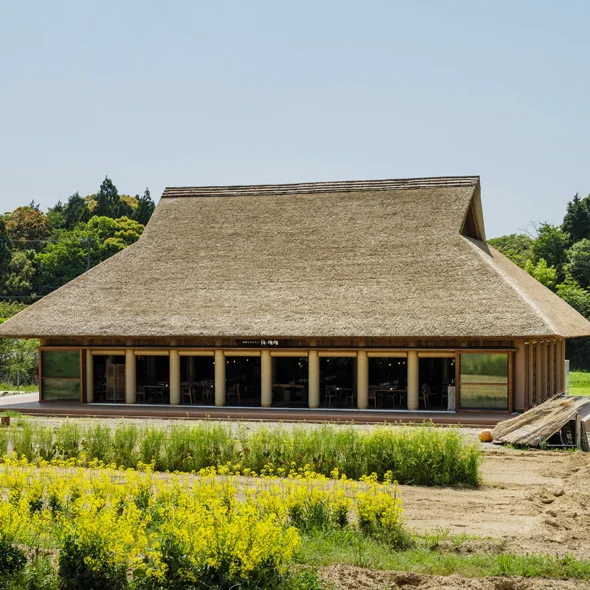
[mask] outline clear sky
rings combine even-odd
[[[586,0],[430,0],[301,0],[294,2],[251,0],[0,0],[0,212],[35,200],[45,208],[77,191],[82,194],[95,193],[105,174],[110,176],[121,192],[135,194],[148,186],[156,200],[166,185],[242,184],[480,174],[488,237],[517,231],[532,220],[559,222],[572,195],[590,193],[590,2]]]

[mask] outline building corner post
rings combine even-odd
[[[409,349],[407,359],[407,409],[410,411],[414,411],[419,409],[419,360],[417,351]]]
[[[309,350],[308,367],[308,385],[309,389],[308,394],[308,398],[309,408],[318,408],[320,404],[320,362],[319,355],[317,350]]]
[[[170,395],[170,405],[179,405],[181,400],[180,383],[181,378],[180,365],[180,358],[179,351],[174,349],[170,349],[169,366],[169,373]]]
[[[128,348],[125,352],[125,398],[126,404],[136,404],[136,358],[133,349]]]
[[[357,399],[358,409],[367,409],[369,404],[369,363],[367,351],[359,350],[357,354]]]
[[[226,403],[226,377],[225,373],[226,365],[225,356],[223,350],[217,349],[215,352],[215,406],[224,406]]]

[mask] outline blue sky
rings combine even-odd
[[[488,237],[517,231],[533,221],[559,222],[572,195],[590,193],[590,3],[584,0],[552,1],[340,1],[135,0],[0,1],[0,211],[36,200],[44,208],[75,192],[94,193],[107,173],[122,192],[134,194],[148,186],[156,200],[166,185],[233,184],[480,174]]]

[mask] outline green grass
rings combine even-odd
[[[39,391],[39,385],[21,385],[18,388],[16,384],[4,382],[0,384],[0,393],[5,391],[16,392],[17,390],[23,393],[34,393]]]
[[[569,555],[562,557],[552,555],[532,554],[517,555],[499,550],[472,552],[461,552],[462,545],[470,539],[447,537],[448,547],[441,547],[439,542],[432,542],[432,537],[415,537],[415,547],[400,551],[394,551],[390,546],[375,539],[364,537],[351,529],[321,534],[306,535],[297,556],[298,562],[318,567],[341,563],[371,569],[415,572],[420,574],[441,575],[459,574],[466,577],[503,576],[520,576],[528,578],[538,577],[559,579],[568,578],[590,580],[590,560],[582,560]]]
[[[119,423],[112,429],[108,423],[90,425],[73,420],[67,420],[54,430],[30,420],[6,429],[6,443],[18,454],[30,460],[60,458],[95,459],[125,467],[136,467],[138,463],[153,463],[155,470],[189,472],[232,464],[232,470],[243,472],[246,468],[258,473],[285,475],[292,470],[309,469],[329,477],[335,469],[353,480],[375,472],[380,480],[390,471],[394,480],[404,484],[443,486],[460,484],[476,486],[480,483],[481,452],[477,444],[464,437],[457,428],[411,427],[394,427],[386,425],[364,430],[348,426],[326,424],[316,428],[303,426],[289,428],[281,426],[272,427],[260,426],[249,430],[243,423],[234,428],[231,424],[208,421],[175,424],[171,427],[149,425],[140,427],[133,424]]]
[[[570,380],[569,391],[571,395],[584,396],[590,396],[590,372],[582,371],[570,371]]]

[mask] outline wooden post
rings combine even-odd
[[[537,341],[535,345],[536,367],[536,376],[535,391],[536,403],[542,402],[544,398],[542,393],[543,391],[542,385],[543,381],[543,347],[541,342]]]
[[[125,398],[126,404],[136,404],[136,358],[133,349],[128,348],[125,352]]]
[[[261,350],[261,407],[272,407],[272,358],[269,350]]]
[[[226,364],[225,356],[223,350],[215,350],[215,406],[224,406],[226,403],[226,378],[225,374]]]
[[[417,351],[412,350],[408,351],[407,364],[407,409],[411,411],[418,410],[419,408],[419,360]]]
[[[579,412],[577,412],[576,415],[575,426],[576,448],[578,449],[582,449],[582,427],[581,420]]]
[[[357,354],[357,397],[358,409],[367,409],[369,401],[369,361],[367,352],[363,350],[359,350]]]
[[[89,348],[86,351],[86,399],[87,403],[92,403],[94,400],[94,371],[93,356]]]
[[[308,367],[309,408],[318,408],[320,404],[320,362],[319,355],[317,350],[309,350]]]
[[[527,410],[532,407],[535,403],[535,345],[530,341],[527,347],[528,349],[528,376],[529,378],[527,396]]]
[[[170,405],[179,405],[181,400],[180,384],[181,376],[179,351],[171,348],[169,359],[169,374],[170,396]]]
[[[560,386],[561,391],[565,391],[567,389],[567,385],[566,381],[567,377],[565,370],[565,338],[563,338],[560,344],[559,349],[558,359],[559,367],[559,371],[561,375],[561,388]]]
[[[526,358],[525,345],[523,340],[518,340],[516,343],[517,350],[514,356],[513,381],[513,410],[526,410]]]
[[[549,372],[548,385],[548,391],[549,397],[557,393],[555,385],[555,353],[556,345],[555,341],[551,341],[548,346],[549,350],[548,354],[549,358],[549,367],[548,374]]]

